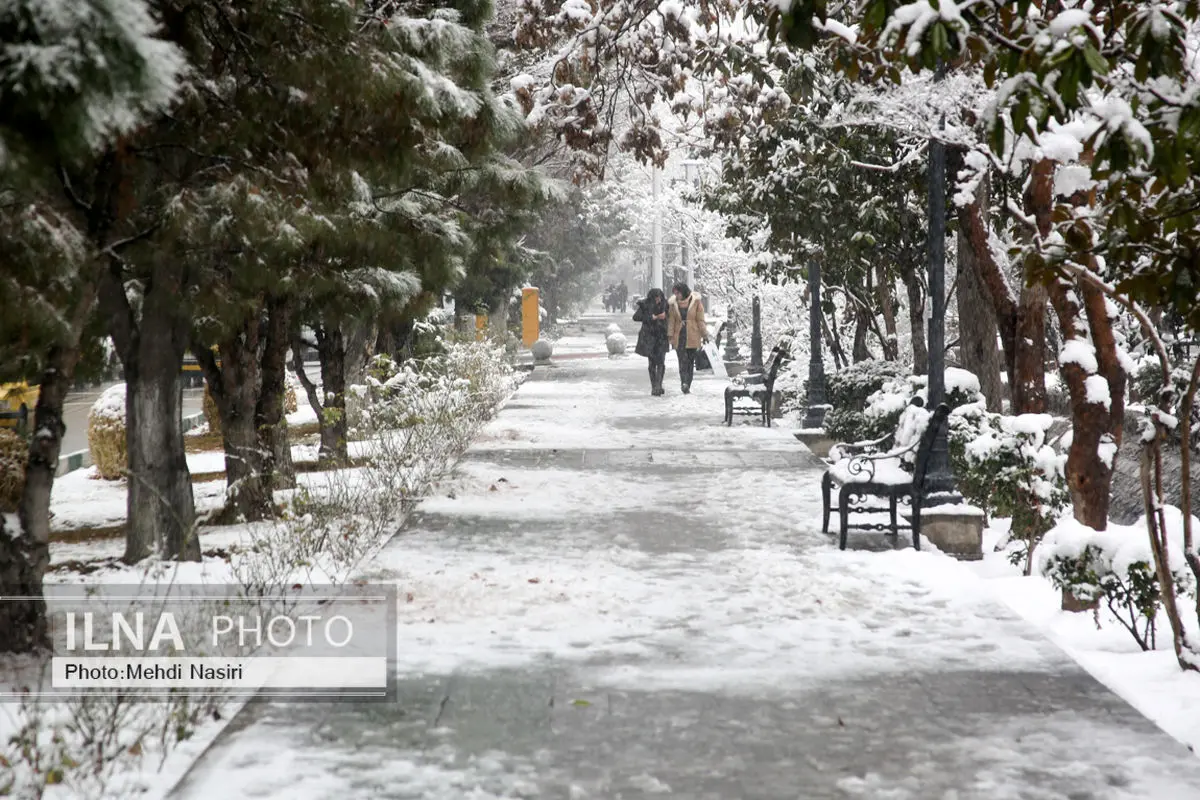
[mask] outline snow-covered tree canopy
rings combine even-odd
[[[183,54],[174,44],[164,40],[144,0],[5,0],[0,3],[0,150],[0,165],[11,170],[14,159],[33,157],[51,162],[73,159],[100,148],[113,137],[130,131],[171,102],[179,90],[186,66]]]

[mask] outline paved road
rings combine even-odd
[[[98,388],[72,392],[68,396],[64,405],[64,421],[67,428],[62,447],[63,455],[87,448],[87,423],[89,411],[102,392],[112,384],[106,384]],[[185,389],[183,393],[182,415],[187,416],[201,412],[203,389]]]
[[[401,599],[396,703],[250,704],[174,792],[178,798],[287,798],[293,800],[516,798],[647,798],[667,795],[695,800],[866,798],[874,800],[1188,800],[1200,799],[1200,762],[997,602],[962,564],[865,535],[846,553],[819,531],[818,465],[780,430],[720,426],[720,385],[698,380],[690,397],[680,395],[668,368],[668,397],[650,399],[642,360],[573,360],[535,371],[463,460],[459,482],[436,493],[363,576],[397,583]],[[585,333],[600,342],[605,318],[592,317]]]

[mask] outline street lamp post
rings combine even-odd
[[[928,398],[928,409],[933,410],[943,401],[945,393],[945,314],[946,310],[945,287],[945,221],[946,169],[944,144],[936,136],[931,139],[929,150],[929,192],[928,291],[930,296]],[[948,439],[945,427],[938,431],[933,442],[925,481],[926,505],[958,504],[963,500],[957,491],[949,462]],[[944,68],[939,66],[936,79],[940,80]]]
[[[814,258],[809,264],[808,275],[810,298],[809,320],[810,324],[810,354],[807,396],[807,408],[802,427],[808,429],[816,429],[823,428],[827,406],[825,380],[821,347],[820,271],[820,261]]]
[[[749,372],[759,373],[763,372],[761,324],[761,308],[760,299],[757,295],[753,297],[752,306],[751,358],[750,363],[747,368]]]

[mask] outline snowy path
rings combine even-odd
[[[667,398],[650,398],[643,359],[565,361],[534,373],[467,455],[458,483],[426,501],[408,531],[393,540],[366,579],[395,581],[400,591],[399,702],[386,704],[251,704],[192,772],[174,796],[199,799],[504,798],[862,798],[900,800],[1032,798],[1185,800],[1200,797],[1200,761],[1100,685],[1026,624],[1006,612],[970,570],[938,553],[890,549],[883,538],[852,539],[861,549],[842,553],[820,530],[818,466],[785,429],[721,425],[720,381],[699,377],[691,396],[680,396],[669,361]],[[600,350],[606,317],[584,318],[592,350]]]

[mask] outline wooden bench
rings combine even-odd
[[[942,403],[932,414],[919,440],[893,449],[894,432],[878,440],[851,445],[841,444],[835,446],[839,453],[854,453],[849,457],[838,459],[822,476],[823,532],[828,533],[831,513],[835,510],[839,512],[839,548],[845,550],[849,530],[887,530],[894,536],[898,534],[897,507],[900,500],[907,500],[911,510],[913,549],[920,549],[920,511],[925,498],[925,480],[934,439],[939,430],[946,426],[950,408]],[[850,524],[849,513],[880,513],[883,508],[862,505],[868,497],[888,498],[889,524],[873,523]],[[915,451],[913,470],[911,474],[903,468],[903,456]],[[831,506],[832,489],[835,484],[839,486],[837,507]],[[914,398],[911,406],[924,407],[921,398]]]
[[[725,412],[724,423],[731,426],[734,414],[748,416],[759,415],[763,424],[767,427],[771,427],[774,396],[774,386],[781,368],[790,358],[790,350],[785,341],[781,341],[772,350],[762,373],[742,373],[734,378],[724,391]],[[752,402],[738,405],[737,400],[748,400]]]

